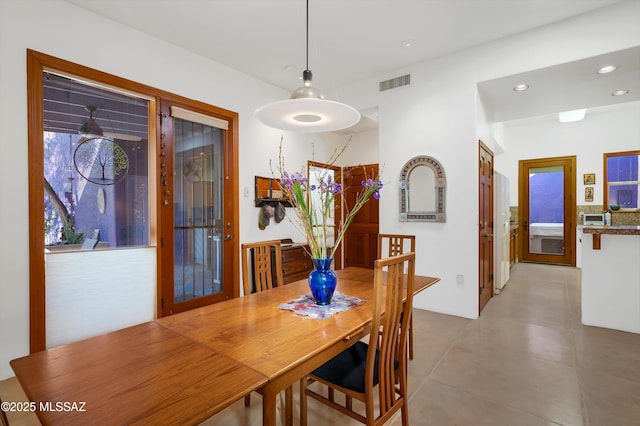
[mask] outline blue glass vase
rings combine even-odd
[[[309,275],[308,282],[312,295],[317,305],[326,305],[330,304],[337,284],[337,277],[333,270],[331,270],[332,258],[326,258],[322,259],[312,258],[314,269]]]

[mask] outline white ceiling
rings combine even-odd
[[[410,65],[556,22],[616,3],[622,0],[309,0],[309,67],[313,72],[314,85],[331,100],[332,90],[366,78],[376,77]],[[289,91],[301,86],[301,73],[305,68],[305,0],[66,0],[71,3],[187,49]],[[482,83],[481,92],[493,109],[496,122],[552,112],[640,99],[640,50],[631,49],[606,58],[595,58]],[[608,60],[624,62],[623,70],[598,79],[593,68]],[[613,87],[631,89],[632,93],[618,100],[598,92],[610,90],[604,80]],[[515,81],[530,83],[531,89],[515,97],[512,88]],[[403,45],[406,40],[412,43],[408,48]]]

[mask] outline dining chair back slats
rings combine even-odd
[[[394,256],[408,252],[415,252],[416,239],[415,235],[395,234],[378,234],[377,258],[388,257]],[[414,356],[413,331],[412,326],[412,319],[409,325],[408,343],[409,347],[409,359],[413,360]]]
[[[279,240],[272,240],[259,242],[242,244],[242,272],[244,295],[252,294],[251,279],[253,277],[253,287],[255,292],[263,291],[283,284],[282,260],[281,243]],[[276,282],[273,282],[274,271],[271,269],[274,264],[275,270]],[[252,251],[252,260],[251,262],[249,256]]]
[[[399,409],[402,413],[402,425],[408,425],[407,381],[407,333],[410,321],[415,271],[415,252],[384,258],[374,261],[374,288],[372,330],[382,330],[379,339],[370,339],[368,345],[359,341],[314,371],[300,382],[300,396],[301,425],[306,425],[307,395],[367,425],[381,425],[388,421]],[[308,387],[309,381],[318,381],[328,387],[327,396]],[[365,416],[353,410],[352,397],[365,403]],[[334,397],[334,390],[346,395],[345,404],[340,404]],[[378,409],[376,414],[374,399],[376,386],[378,390]]]
[[[377,258],[380,259],[384,257],[389,257],[410,252],[415,252],[415,235],[393,234],[378,234],[378,241]],[[386,252],[382,249],[386,247]]]

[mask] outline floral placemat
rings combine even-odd
[[[336,314],[364,304],[367,301],[356,297],[345,295],[336,291],[333,296],[330,304],[326,305],[317,305],[313,299],[312,295],[308,294],[296,299],[279,305],[278,308],[284,310],[289,310],[300,316],[322,320],[331,317]]]

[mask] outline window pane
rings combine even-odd
[[[605,155],[607,167],[606,184],[607,191],[606,195],[607,205],[619,205],[621,209],[639,209],[638,199],[639,185],[640,185],[639,172],[640,155],[633,153],[610,153]]]
[[[223,291],[222,263],[223,197],[222,191],[223,173],[223,130],[202,124],[174,118],[174,164],[175,168],[174,185],[174,302],[181,302],[218,293]]]
[[[115,247],[149,245],[148,142],[148,101],[88,85],[75,80],[44,72],[44,117],[45,245],[52,250],[85,243],[84,248],[93,248],[94,244],[104,247]]]

